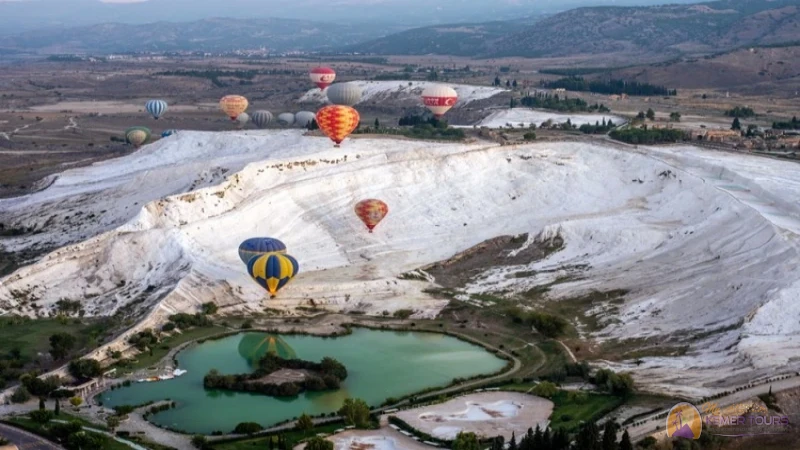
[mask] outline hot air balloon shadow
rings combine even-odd
[[[275,334],[251,333],[246,333],[238,345],[238,352],[248,363],[252,367],[256,367],[261,359],[270,352],[284,359],[297,359],[296,351],[280,336]]]

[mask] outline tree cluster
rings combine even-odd
[[[139,350],[143,351],[148,348],[151,348],[160,341],[151,329],[146,329],[131,336],[127,341]]]
[[[624,373],[618,374],[609,369],[599,369],[594,377],[594,384],[614,395],[622,397],[627,397],[633,393],[634,383],[633,379],[630,374]]]
[[[77,379],[84,380],[100,376],[102,373],[102,367],[98,361],[93,359],[78,359],[70,362],[68,366],[68,370],[71,375]]]
[[[624,94],[638,96],[673,96],[677,95],[677,90],[665,88],[667,87],[632,81],[628,81],[616,79],[602,80],[592,80],[590,81],[578,76],[568,77],[553,81],[542,81],[541,85],[546,88],[553,89],[561,88],[572,91],[579,91],[613,95],[619,95]]]
[[[744,118],[748,118],[756,116],[754,109],[747,107],[741,107],[737,106],[732,109],[725,111],[725,115],[729,117]]]
[[[526,311],[519,308],[511,308],[508,313],[514,323],[522,324],[534,327],[538,332],[547,337],[554,338],[563,334],[566,330],[568,323],[561,317],[546,313],[535,311]]]
[[[520,100],[521,105],[532,108],[538,108],[568,112],[607,112],[611,111],[605,105],[596,103],[590,106],[586,101],[579,98],[567,98],[565,95],[563,98],[558,95],[553,95],[546,93],[539,93],[532,95],[527,95]]]
[[[586,134],[606,134],[617,126],[610,120],[606,121],[604,117],[601,124],[598,120],[594,125],[589,124],[585,124],[581,125],[578,129],[582,132]]]
[[[354,426],[358,428],[369,428],[371,424],[370,417],[370,411],[369,407],[364,400],[355,398],[349,398],[344,401],[343,406],[339,409],[338,414],[344,418],[346,424]]]
[[[616,140],[632,144],[648,144],[671,143],[678,142],[684,139],[684,132],[676,129],[656,129],[634,128],[629,128],[622,130],[616,129],[610,132],[610,137]]]
[[[800,129],[800,121],[798,121],[797,117],[794,115],[791,121],[777,122],[773,122],[772,128],[776,130],[795,130]]]
[[[535,429],[529,428],[526,434],[518,441],[513,433],[508,445],[508,450],[570,450],[570,438],[567,432],[562,429],[557,429],[553,430],[548,427],[543,430],[537,425]],[[497,437],[492,442],[492,450],[497,450],[502,449],[504,443],[502,437]]]
[[[245,374],[222,375],[216,370],[211,370],[204,378],[204,387],[208,389],[218,389],[260,393],[266,395],[283,397],[296,395],[306,390],[317,391],[337,389],[342,381],[347,378],[347,371],[344,365],[332,358],[324,357],[320,363],[295,359],[284,359],[271,352],[258,361],[258,368],[253,373]],[[286,369],[305,370],[312,373],[301,382],[288,382],[279,384],[257,381],[280,369]]]
[[[211,325],[211,320],[203,313],[190,314],[184,313],[180,313],[169,316],[169,321],[175,323],[177,327],[184,330],[193,327],[202,327]]]

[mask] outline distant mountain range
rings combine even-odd
[[[748,45],[761,45],[800,40],[800,7],[797,0],[721,0],[699,4],[638,7],[591,7],[574,9],[551,16],[522,28],[519,21],[474,24],[464,27],[455,25],[418,28],[345,48],[349,51],[389,54],[419,54],[436,53],[483,57],[520,56],[529,57],[553,57],[585,54],[626,53],[644,58],[668,58],[684,54],[716,52]]]
[[[242,19],[214,18],[190,22],[162,22],[140,25],[113,23],[67,28],[53,28],[26,32],[12,36],[0,36],[0,50],[23,50],[44,53],[104,53],[134,51],[224,51],[265,47],[275,51],[316,50],[331,50],[373,38],[386,32],[386,24],[364,25],[358,27],[329,23],[290,19]]]
[[[44,53],[102,53],[132,51],[222,51],[266,47],[273,51],[332,51],[397,55],[442,54],[486,58],[509,56],[536,57],[565,57],[579,55],[595,55],[596,60],[611,54],[631,62],[651,62],[685,55],[721,52],[744,46],[763,45],[800,41],[800,7],[797,0],[720,0],[707,3],[636,7],[583,7],[547,16],[541,14],[512,20],[436,25],[410,29],[401,25],[390,26],[383,22],[368,22],[355,26],[344,21],[328,22],[294,19],[247,19],[217,18],[186,22],[160,22],[145,24],[108,23],[96,25],[51,28],[0,37],[0,55],[21,51]]]

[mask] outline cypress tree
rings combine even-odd
[[[633,450],[633,446],[631,442],[630,437],[627,430],[625,430],[622,436],[621,441],[619,446],[619,450]]]

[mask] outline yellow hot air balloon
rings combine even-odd
[[[246,110],[249,104],[247,99],[245,97],[238,95],[226,95],[220,101],[220,109],[224,112],[234,121],[236,120],[238,116]]]
[[[125,138],[127,142],[138,148],[142,145],[147,142],[151,135],[151,133],[149,129],[145,127],[131,127],[125,131]]]
[[[256,282],[270,293],[272,298],[274,298],[278,290],[285,286],[299,271],[299,266],[297,260],[293,257],[284,253],[268,253],[261,256],[252,258],[248,263],[247,268],[249,274]]]

